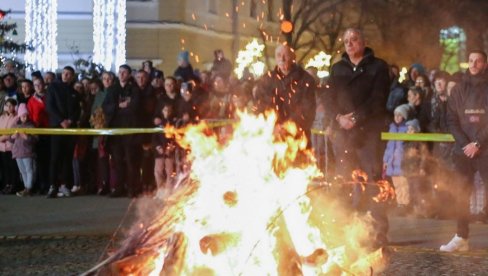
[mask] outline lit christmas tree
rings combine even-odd
[[[17,53],[24,53],[27,49],[31,49],[31,47],[24,43],[20,44],[15,42],[11,37],[17,35],[17,27],[16,23],[8,23],[5,19],[10,12],[10,10],[8,11],[2,10],[0,7],[0,68],[4,69],[5,63],[9,60],[13,61],[15,67],[17,71],[23,70],[26,66],[22,61],[17,60]]]

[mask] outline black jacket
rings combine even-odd
[[[76,126],[79,119],[80,119],[81,107],[81,99],[80,94],[76,92],[71,84],[60,82],[56,82],[49,85],[48,89],[46,107],[49,116],[49,126],[52,127],[59,128],[62,121],[67,120],[67,119],[72,121],[71,127]]]
[[[123,88],[117,81],[113,86],[109,87],[107,95],[102,106],[105,114],[105,120],[108,127],[113,128],[127,128],[138,127],[140,122],[138,118],[140,109],[140,102],[141,96],[138,87],[132,82],[128,82]],[[126,99],[130,99],[130,102],[126,108],[120,108],[119,103]]]
[[[356,120],[356,125],[351,132],[366,131],[375,131],[379,132],[386,127],[387,115],[386,104],[390,88],[390,82],[387,62],[375,57],[373,51],[366,47],[364,57],[356,67],[351,61],[345,52],[342,58],[339,62],[335,63],[332,67],[329,83],[329,87],[332,91],[330,108],[326,111],[331,114],[327,116],[334,119],[339,114],[347,114],[352,112]],[[334,126],[338,129],[338,124],[334,121]]]
[[[315,117],[316,102],[315,95],[316,84],[314,79],[304,69],[294,64],[291,72],[285,76],[276,68],[262,78],[258,85],[258,92],[261,104],[258,106],[261,112],[267,109],[273,109],[277,114],[277,122],[282,123],[289,120],[295,122],[297,126],[309,133]]]
[[[465,75],[461,83],[457,84],[454,88],[448,101],[447,122],[450,131],[454,137],[455,141],[454,153],[458,154],[463,154],[463,147],[472,142],[477,142],[481,144],[480,155],[488,155],[488,137],[488,75],[484,74],[473,76],[468,71]]]

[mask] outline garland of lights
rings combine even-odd
[[[58,66],[57,49],[56,36],[57,38],[57,0],[26,0],[25,5],[25,22],[26,26],[25,31],[25,42],[33,46],[32,50],[26,52],[25,57],[26,64],[31,64],[34,70],[47,71],[52,71],[56,70]]]
[[[93,11],[93,38],[94,42],[93,59],[94,63],[102,64],[105,69],[112,70],[117,68],[126,62],[126,49],[125,45],[126,35],[126,0],[94,0]]]

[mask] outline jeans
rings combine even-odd
[[[34,159],[35,158],[16,158],[16,161],[22,177],[22,179],[24,183],[24,187],[29,190],[31,190],[33,186],[34,178],[36,171],[36,163]]]

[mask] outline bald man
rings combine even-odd
[[[314,92],[316,85],[314,79],[302,68],[295,63],[295,53],[288,45],[279,45],[275,51],[276,67],[261,79],[258,85],[258,92],[260,100],[259,111],[274,110],[278,115],[277,123],[280,124],[286,121],[291,121],[297,124],[301,132],[305,134],[310,142],[311,127],[315,116],[315,105],[316,105]]]
[[[332,66],[329,82],[330,101],[327,117],[332,120],[332,141],[337,165],[336,172],[343,177],[345,181],[351,181],[352,170],[359,169],[367,173],[371,185],[363,192],[358,182],[353,193],[353,201],[354,207],[361,211],[369,211],[375,220],[376,224],[377,236],[376,242],[372,247],[380,247],[387,244],[386,233],[388,229],[388,222],[384,204],[374,202],[372,199],[379,191],[374,183],[382,177],[382,156],[385,146],[381,139],[381,132],[386,129],[387,110],[386,105],[390,82],[389,77],[389,69],[387,63],[374,55],[373,50],[367,47],[363,34],[360,30],[351,28],[345,31],[343,37],[345,52],[340,60]]]

